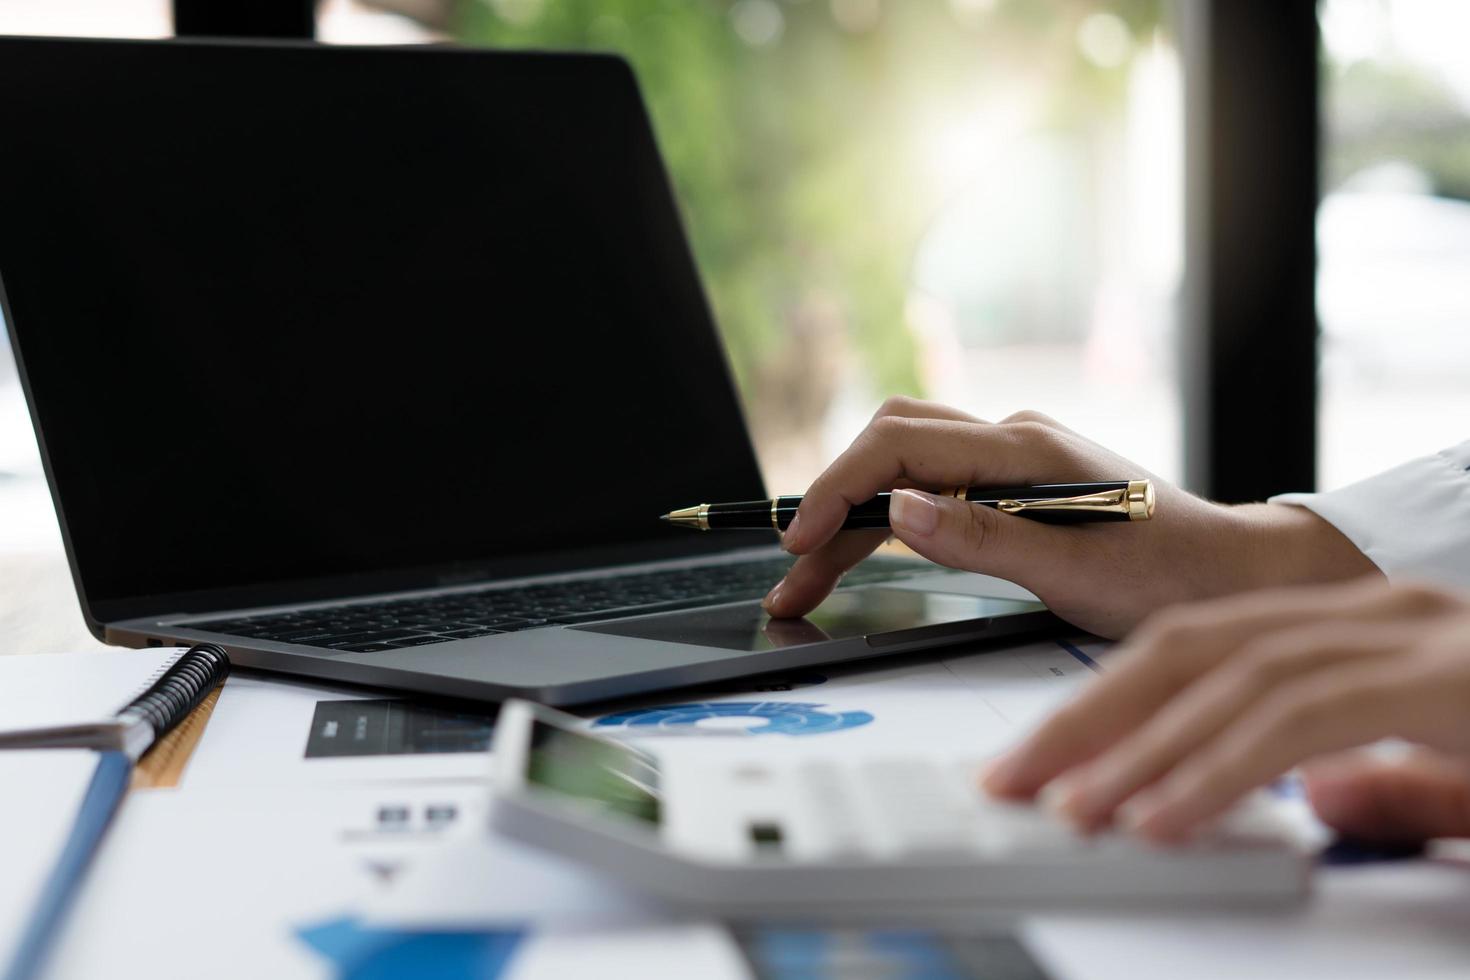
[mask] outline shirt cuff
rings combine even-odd
[[[1436,454],[1416,459],[1381,474],[1329,493],[1294,493],[1271,497],[1270,502],[1305,507],[1335,526],[1393,581],[1420,580],[1453,587],[1470,588],[1470,441]]]

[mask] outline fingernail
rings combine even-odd
[[[782,547],[789,551],[791,546],[795,542],[800,518],[799,512],[793,516],[792,519],[782,536]]]
[[[982,788],[993,794],[1002,794],[1006,792],[1015,764],[1010,754],[1004,754],[993,759],[983,768],[979,776],[979,783]]]
[[[1122,831],[1131,835],[1136,835],[1153,809],[1143,800],[1136,798],[1124,802],[1114,813],[1114,824]]]
[[[1060,778],[1048,784],[1038,793],[1037,804],[1053,817],[1086,834],[1094,832],[1097,824],[1096,818],[1087,812],[1085,786],[1075,778]]]
[[[772,588],[762,601],[762,605],[764,609],[768,610],[778,601],[780,593],[785,581],[784,577]]]
[[[889,519],[892,526],[923,536],[931,534],[938,525],[938,512],[934,502],[928,495],[908,490],[897,490],[891,493]]]
[[[1177,820],[1172,821],[1165,815],[1169,805],[1156,797],[1142,797],[1129,800],[1119,807],[1114,816],[1114,824],[1127,835],[1161,846],[1171,846],[1185,843],[1207,832],[1208,825],[1199,824],[1181,829],[1177,824]]]
[[[1068,817],[1068,808],[1075,796],[1075,787],[1065,780],[1054,780],[1043,787],[1037,795],[1036,799],[1038,807],[1055,816],[1064,818]]]

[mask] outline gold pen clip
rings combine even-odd
[[[1150,480],[1130,481],[1126,487],[1115,491],[1073,497],[1031,501],[1003,500],[997,502],[996,508],[1011,515],[1025,511],[1075,511],[1101,513],[1115,513],[1125,515],[1131,520],[1146,520],[1152,517],[1155,504],[1155,494]]]

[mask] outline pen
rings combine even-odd
[[[1136,480],[1042,485],[1011,488],[984,488],[964,487],[941,491],[942,495],[996,508],[1002,512],[1048,523],[1065,524],[1091,522],[1148,520],[1153,515],[1155,504],[1154,488],[1149,480]],[[660,517],[669,524],[698,530],[787,529],[803,498],[799,495],[787,495],[765,500],[704,504],[675,510]],[[889,493],[884,492],[851,508],[842,530],[888,528]]]

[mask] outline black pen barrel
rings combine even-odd
[[[710,504],[705,515],[709,530],[777,528],[773,521],[773,500],[753,500]]]
[[[764,500],[718,503],[708,505],[705,517],[709,530],[733,530],[770,528],[781,531],[787,530],[803,497],[797,495]],[[873,512],[873,519],[880,519],[881,523],[855,525],[851,526],[887,527],[887,504],[885,495],[880,505],[875,499],[861,506]]]

